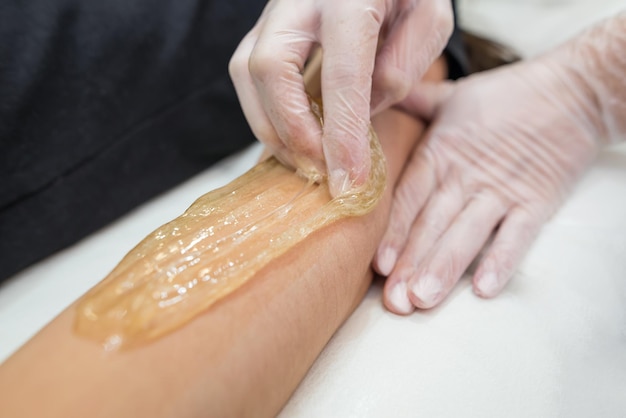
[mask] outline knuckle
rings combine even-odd
[[[238,49],[233,55],[230,60],[228,65],[228,69],[231,79],[236,80],[244,76],[248,70],[248,56],[240,51]]]
[[[253,50],[247,63],[247,68],[253,78],[257,80],[264,80],[276,70],[276,56],[266,49],[257,47]]]

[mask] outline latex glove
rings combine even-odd
[[[411,87],[441,53],[453,29],[453,19],[450,0],[270,0],[254,28],[245,36],[231,60],[230,73],[245,115],[256,137],[266,144],[283,162],[311,174],[329,175],[331,193],[335,196],[363,183],[367,179],[370,167],[368,133],[371,108],[376,112],[406,97]],[[323,48],[322,93],[324,100],[324,130],[311,112],[304,86],[302,72],[311,51],[316,44]],[[378,39],[382,34],[385,40],[377,53]]]
[[[374,265],[378,272],[388,277],[384,294],[385,304],[392,312],[408,314],[415,308],[430,308],[440,303],[450,291],[493,234],[493,241],[489,243],[473,275],[473,289],[479,296],[492,297],[498,294],[510,278],[543,224],[559,206],[575,182],[591,163],[604,138],[626,133],[626,60],[623,53],[626,48],[626,15],[621,15],[553,53],[532,61],[473,76],[454,85],[424,86],[415,90],[403,105],[408,111],[433,119],[430,130],[414,151],[396,188],[389,226],[378,250]]]

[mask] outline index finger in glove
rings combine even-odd
[[[318,40],[315,33],[320,14],[312,7],[307,6],[309,2],[304,2],[296,9],[295,2],[275,2],[258,29],[258,36],[249,53],[248,69],[249,77],[241,87],[244,97],[240,97],[243,109],[254,132],[260,140],[286,156],[287,162],[300,168],[304,164],[313,164],[317,171],[322,171],[324,166],[321,142],[321,125],[311,110],[302,75],[303,68],[311,50]]]

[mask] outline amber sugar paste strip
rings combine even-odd
[[[75,330],[81,336],[101,342],[107,350],[141,344],[170,332],[183,325],[244,284],[262,268],[316,231],[344,217],[364,215],[373,209],[384,191],[386,172],[385,160],[375,135],[371,130],[372,168],[368,182],[364,186],[332,200],[326,183],[317,184],[298,175],[271,158],[259,164],[230,184],[202,196],[181,216],[157,229],[131,250],[106,278],[87,293],[78,303]]]

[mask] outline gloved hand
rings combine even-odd
[[[450,0],[270,0],[256,25],[242,41],[231,60],[230,73],[245,115],[255,135],[271,149],[283,162],[312,174],[329,175],[331,193],[335,196],[363,183],[367,178],[370,166],[370,155],[367,135],[371,109],[374,113],[406,97],[412,85],[418,80],[444,48],[453,28],[453,19]],[[323,48],[322,81],[322,95],[324,99],[324,131],[310,110],[302,76],[303,68],[313,47],[319,44]],[[377,52],[379,36],[385,41]]]
[[[431,128],[423,140],[415,149],[396,188],[389,226],[380,245],[374,263],[375,270],[387,277],[384,295],[385,305],[394,313],[407,314],[417,308],[431,308],[442,301],[493,234],[493,240],[488,246],[473,276],[473,289],[481,297],[492,297],[498,294],[510,278],[543,224],[566,197],[571,187],[592,161],[608,131],[598,104],[603,101],[588,82],[591,77],[581,77],[579,66],[570,67],[569,52],[561,51],[553,55],[472,76],[455,84],[423,85],[410,94],[402,105],[409,111],[432,120]]]

